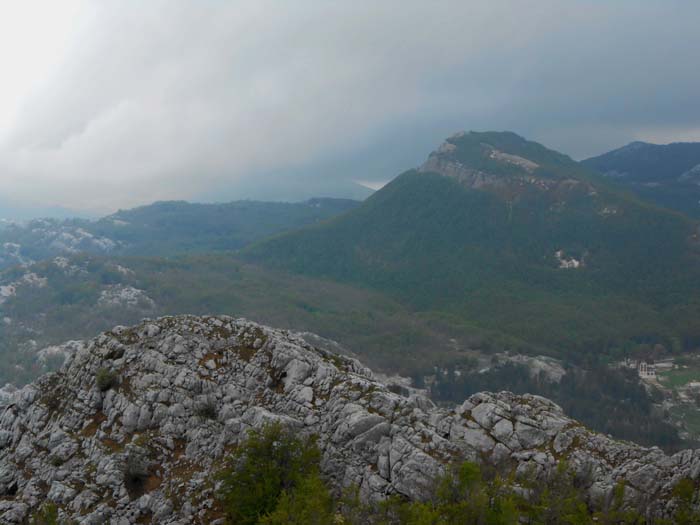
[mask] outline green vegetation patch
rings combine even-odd
[[[220,473],[222,484],[218,495],[226,514],[227,522],[246,525],[328,525],[333,523],[351,525],[511,525],[515,523],[568,524],[586,525],[596,523],[637,524],[646,523],[642,513],[624,508],[625,487],[622,482],[615,487],[612,502],[587,502],[583,480],[562,460],[544,481],[524,474],[516,480],[512,472],[501,472],[469,462],[457,462],[446,465],[444,474],[434,479],[426,500],[414,501],[394,495],[384,501],[364,503],[360,500],[358,487],[347,487],[341,497],[336,497],[320,473],[320,453],[312,438],[302,438],[293,431],[273,423],[258,431],[252,431],[247,441],[233,453],[229,466]],[[682,479],[673,490],[676,506],[672,521],[655,520],[657,524],[668,523],[687,524],[698,523],[700,516],[691,509],[696,489],[692,480]]]
[[[700,381],[700,364],[696,364],[689,366],[685,366],[665,372],[659,373],[657,377],[663,385],[672,388],[676,388],[684,386],[693,381]]]

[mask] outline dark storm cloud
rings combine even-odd
[[[105,210],[168,198],[299,198],[321,192],[346,191],[351,180],[383,180],[417,164],[447,135],[459,129],[510,129],[580,158],[637,139],[659,140],[700,139],[700,71],[696,59],[700,35],[694,26],[700,18],[698,2],[590,1],[411,2],[253,2],[119,2],[92,4],[78,37],[50,82],[27,98],[18,119],[0,146],[0,178],[8,196],[77,208]]]

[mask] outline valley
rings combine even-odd
[[[233,314],[295,331],[313,333],[384,373],[410,379],[414,387],[428,385],[434,401],[451,404],[482,390],[535,393],[555,399],[568,413],[600,431],[673,450],[698,438],[697,430],[681,421],[694,411],[687,402],[673,403],[674,393],[661,388],[645,389],[635,375],[614,367],[618,360],[643,355],[654,345],[676,360],[698,348],[697,250],[692,241],[693,222],[621,194],[600,177],[560,154],[511,133],[461,133],[447,140],[418,171],[404,173],[363,203],[322,198],[295,205],[248,203],[198,206],[181,203],[159,203],[81,225],[83,244],[57,245],[56,239],[69,239],[70,222],[45,222],[7,230],[14,254],[28,259],[0,274],[0,354],[0,381],[21,385],[58,366],[66,356],[55,349],[62,341],[90,337],[101,331],[163,315],[190,314]],[[292,220],[302,221],[300,230],[284,233]],[[270,215],[262,224],[257,215]]]

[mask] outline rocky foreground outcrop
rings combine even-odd
[[[565,416],[557,405],[541,397],[506,393],[474,395],[455,410],[441,409],[420,396],[402,397],[373,379],[371,372],[356,361],[314,348],[293,334],[235,318],[183,316],[150,320],[132,328],[119,327],[90,341],[73,344],[73,354],[62,370],[11,394],[0,411],[0,523],[21,523],[47,500],[54,501],[63,517],[82,523],[216,523],[221,517],[214,496],[216,471],[223,465],[228,452],[245,438],[247,430],[275,420],[319,436],[323,472],[335,488],[355,484],[368,500],[396,493],[412,498],[423,498],[447,462],[463,459],[491,462],[524,475],[544,476],[565,458],[594,505],[603,505],[610,499],[613,487],[624,478],[626,502],[660,516],[672,511],[671,489],[683,478],[699,479],[700,452],[686,451],[668,457],[662,451],[620,442],[591,432]]]

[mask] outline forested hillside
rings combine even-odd
[[[318,198],[299,203],[240,201],[222,204],[200,204],[176,201],[160,202],[128,210],[124,210],[95,221],[80,219],[37,219],[24,223],[0,222],[0,269],[17,264],[26,264],[52,257],[80,253],[108,255],[171,256],[180,254],[231,251],[270,235],[317,223],[356,207],[360,202],[344,199]]]
[[[700,264],[696,226],[691,220],[644,203],[610,188],[599,176],[562,155],[510,133],[468,133],[452,137],[417,171],[406,172],[369,198],[361,207],[333,221],[259,243],[243,252],[247,260],[309,276],[326,278],[384,292],[421,312],[435,312],[455,325],[467,327],[504,347],[563,355],[575,362],[584,362],[639,342],[658,342],[677,349],[694,347],[700,340]]]

